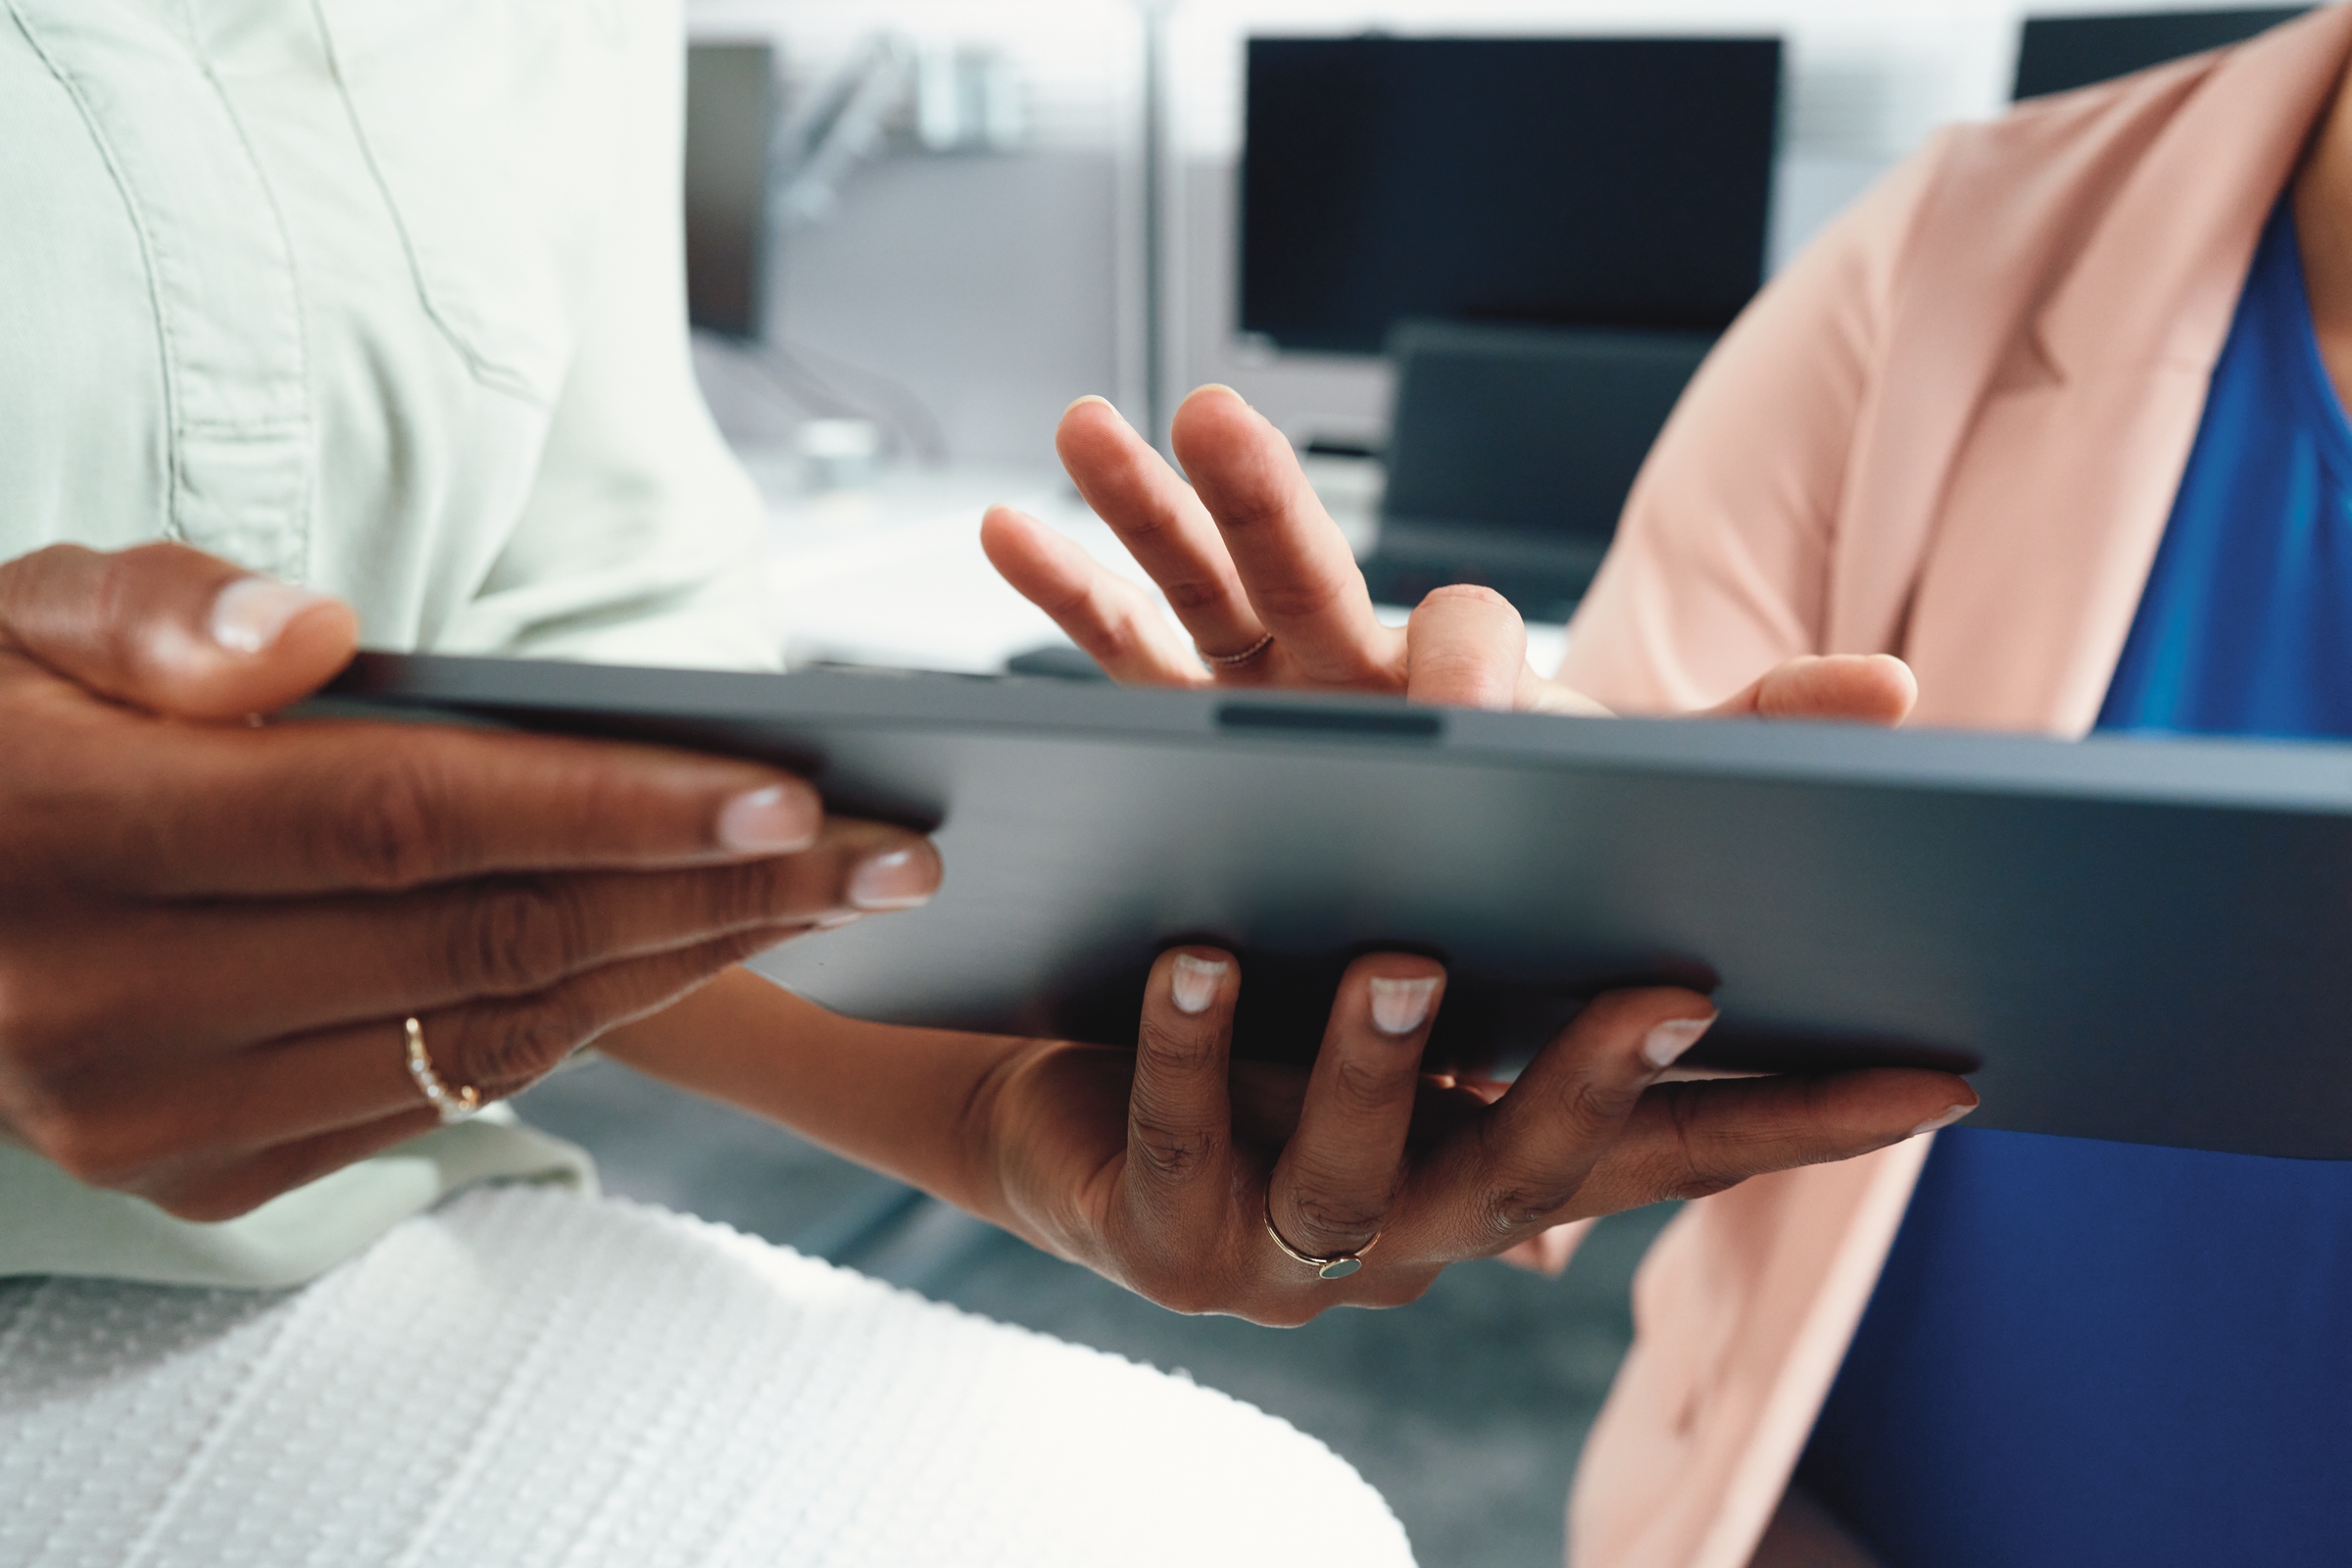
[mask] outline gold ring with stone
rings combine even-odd
[[[1293,1246],[1282,1236],[1275,1224],[1271,1212],[1271,1197],[1269,1192],[1265,1216],[1265,1228],[1270,1238],[1282,1252],[1295,1261],[1313,1269],[1319,1278],[1326,1280],[1344,1279],[1359,1271],[1364,1265],[1364,1259],[1385,1233],[1378,1233],[1360,1248],[1351,1252],[1330,1256],[1317,1256],[1305,1253]]]

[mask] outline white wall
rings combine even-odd
[[[1034,150],[1000,159],[894,159],[854,181],[836,223],[796,237],[781,265],[783,331],[812,346],[910,384],[936,409],[959,459],[1046,461],[1052,419],[1072,397],[1099,390],[1140,404],[1140,0],[688,0],[691,24],[705,34],[761,32],[783,40],[797,79],[814,79],[874,27],[994,45],[1015,59],[1030,84]],[[1388,387],[1376,365],[1263,356],[1234,337],[1231,204],[1234,163],[1242,137],[1242,43],[1252,32],[1344,33],[1378,27],[1398,33],[1778,32],[1789,44],[1789,100],[1776,200],[1774,253],[1782,259],[1938,123],[1998,113],[2013,71],[2020,0],[1168,0],[1176,169],[1169,185],[1175,388],[1212,379],[1232,382],[1297,436],[1375,434],[1384,420]],[[2034,0],[2034,14],[2197,8],[2227,0]]]

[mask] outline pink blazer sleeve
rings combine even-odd
[[[1561,679],[1622,712],[1667,713],[1712,706],[1790,657],[1835,651],[1826,646],[1841,498],[1870,407],[1907,243],[1947,143],[1941,135],[1851,208],[1762,292],[1708,358],[1668,422],[1633,489],[1616,542],[1571,629]]]

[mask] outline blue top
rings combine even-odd
[[[2337,1564],[2352,1560],[2352,1164],[2277,1160],[1965,1129],[1941,1137],[1800,1466],[1800,1479],[1896,1568],[2066,1568]],[[2352,737],[2352,429],[2319,353],[2289,206],[2282,201],[2261,239],[2165,537],[2100,718],[2102,729]]]

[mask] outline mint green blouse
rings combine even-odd
[[[171,538],[351,601],[370,647],[703,665],[767,665],[782,646],[763,600],[759,501],[717,435],[691,377],[680,261],[681,24],[676,0],[0,0],[0,560],[67,540],[105,550]],[[210,1285],[280,1285],[316,1275],[461,1183],[500,1176],[590,1181],[585,1156],[500,1114],[417,1140],[221,1226],[185,1225],[135,1200],[81,1187],[32,1154],[0,1146],[0,1275],[51,1271]]]

